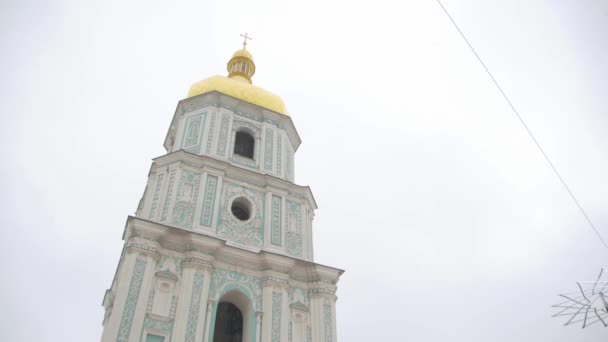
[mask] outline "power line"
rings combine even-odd
[[[599,232],[573,193],[560,174],[527,125],[502,88],[489,70],[488,68],[457,24],[440,0],[437,0],[437,2],[454,26],[484,69],[493,82],[516,116],[531,138],[534,143],[540,151],[547,162],[582,214],[589,225],[595,233],[603,245],[608,249],[608,245]]]

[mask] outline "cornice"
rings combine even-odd
[[[254,251],[227,244],[226,240],[216,237],[135,217],[128,216],[124,237],[128,249],[133,249],[141,253],[162,253],[164,249],[172,250],[176,248],[180,250],[186,263],[205,268],[215,268],[216,265],[227,264],[264,273],[266,277],[310,283],[321,284],[326,287],[334,287],[344,270],[323,265],[310,261],[295,258],[263,250]],[[144,236],[153,239],[147,241]]]

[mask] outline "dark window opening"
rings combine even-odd
[[[249,134],[245,132],[240,131],[236,133],[234,149],[234,153],[247,158],[253,159],[254,151],[254,138]]]
[[[240,220],[243,221],[247,221],[250,217],[251,206],[249,202],[244,198],[239,198],[234,200],[231,206],[231,210],[232,214]]]
[[[220,302],[217,308],[216,319],[214,333],[213,342],[242,342],[243,328],[243,319],[241,311],[234,304],[226,302]]]

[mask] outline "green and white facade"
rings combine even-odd
[[[294,184],[294,155],[301,141],[290,117],[215,91],[179,101],[164,144],[168,154],[155,158],[148,176],[148,183],[135,215],[128,217],[123,237],[125,243],[116,274],[103,300],[104,312],[102,342],[142,341],[185,342],[213,342],[218,303],[230,302],[242,312],[243,342],[336,342],[336,285],[343,270],[317,264],[313,260],[312,225],[316,203],[309,187]],[[253,138],[253,158],[247,158],[234,152],[237,132],[245,132]],[[237,203],[245,203],[248,216],[244,219],[237,217],[231,208]]]

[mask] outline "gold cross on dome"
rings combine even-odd
[[[252,40],[252,38],[247,35],[249,34],[245,33],[244,34],[240,34],[241,37],[244,37],[243,46],[243,48],[246,48],[247,42],[247,40]]]

